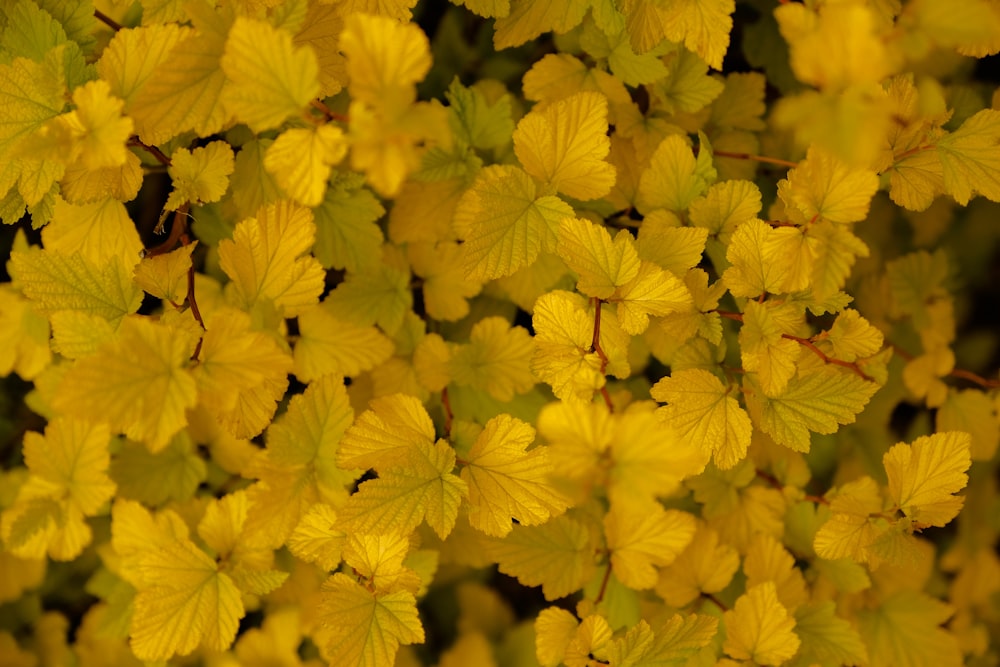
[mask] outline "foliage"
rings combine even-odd
[[[0,215],[9,259],[0,289],[3,467],[0,489],[0,663],[16,665],[476,665],[501,667],[719,665],[996,665],[1000,659],[997,456],[1000,433],[996,320],[1000,185],[1000,94],[983,81],[985,59],[1000,51],[1000,5],[994,0],[617,0],[346,1],[303,0],[4,0],[0,29]]]

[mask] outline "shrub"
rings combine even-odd
[[[260,664],[548,666],[997,664],[1000,632],[996,451],[1000,435],[996,335],[1000,104],[988,66],[1000,47],[1000,5],[991,0],[827,1],[640,0],[427,2],[10,0],[0,23],[0,208],[9,260],[0,290],[3,462],[0,508],[0,662],[6,665]]]

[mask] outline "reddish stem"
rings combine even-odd
[[[798,163],[777,158],[746,153],[731,152],[727,151],[713,150],[713,155],[717,157],[725,157],[735,159],[747,160],[770,164],[790,168],[798,167]]]
[[[445,413],[445,426],[444,424],[446,438],[450,437],[453,420],[453,413],[450,405],[450,401],[447,386],[441,390],[441,397],[442,403]]]
[[[600,587],[598,594],[594,602],[595,606],[602,601],[606,592],[610,577],[612,567],[609,559]]]
[[[94,17],[109,27],[116,32],[122,30],[123,26],[99,10],[94,9]]]
[[[166,166],[171,166],[171,159],[165,155],[160,149],[155,146],[145,144],[136,136],[131,136],[127,144],[139,147],[150,153],[157,161]]]

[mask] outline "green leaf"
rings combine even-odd
[[[361,179],[338,177],[327,190],[322,203],[314,209],[317,230],[313,253],[322,266],[327,269],[334,268],[355,272],[371,268],[378,262],[383,238],[382,231],[375,222],[385,214],[385,209],[371,191],[363,187]]]
[[[868,663],[868,653],[856,629],[846,619],[836,616],[836,604],[830,601],[803,604],[794,613],[796,623],[795,632],[801,640],[802,644],[799,655],[805,662],[817,662],[824,667],[864,665]]]
[[[584,525],[564,515],[556,518],[540,526],[515,526],[505,538],[488,542],[487,549],[491,558],[496,559],[500,572],[517,578],[525,586],[541,586],[546,600],[554,600],[571,594],[581,589],[594,573],[595,569],[590,535]]]
[[[473,147],[483,149],[497,148],[510,142],[514,128],[510,97],[506,94],[491,105],[480,91],[475,88],[465,88],[456,77],[452,82],[445,94],[450,104],[449,122],[456,137]]]
[[[48,314],[65,310],[80,311],[93,314],[114,322],[138,309],[142,300],[142,292],[132,281],[131,271],[120,258],[108,258],[102,267],[78,254],[64,255],[35,247],[24,251],[14,251],[11,256],[10,271],[15,282],[41,313]]]
[[[829,434],[836,432],[840,424],[851,424],[880,386],[874,382],[868,381],[850,372],[827,367],[814,370],[802,370],[790,380],[784,392],[775,397],[767,397],[749,377],[744,381],[744,391],[749,411],[757,426],[779,443],[799,452],[808,452],[810,448],[810,432]]]
[[[455,230],[464,241],[465,257],[464,263],[467,275],[481,280],[492,279],[510,275],[523,266],[532,264],[541,250],[555,251],[561,219],[573,216],[573,209],[556,196],[536,196],[536,187],[530,176],[521,169],[511,166],[491,166],[483,169],[475,182],[458,203],[455,214]]]
[[[649,212],[655,209],[662,208],[676,212],[684,211],[696,198],[705,193],[709,186],[716,179],[716,172],[711,162],[711,157],[706,140],[696,159],[689,143],[682,136],[670,135],[660,143],[653,155],[649,166],[639,179],[639,209],[643,212]]]
[[[953,614],[953,609],[948,605],[921,592],[904,589],[888,596],[874,610],[863,610],[858,613],[858,624],[861,636],[869,650],[869,666],[874,667],[888,667],[892,665],[906,665],[910,667],[926,667],[957,666],[963,664],[962,656],[957,637],[940,626]]]
[[[606,299],[612,295],[617,287],[629,282],[638,275],[640,263],[631,234],[624,230],[620,231],[613,240],[605,227],[596,225],[588,220],[576,218],[566,218],[561,222],[557,252],[578,275],[577,289],[588,296]]]
[[[364,534],[383,534],[388,533],[409,534],[425,519],[442,540],[450,534],[456,520],[460,503],[467,492],[466,483],[451,473],[455,465],[455,452],[444,440],[429,445],[424,439],[414,443],[404,461],[389,467],[379,467],[379,478],[363,482],[358,489],[338,511],[338,526],[343,529]]]

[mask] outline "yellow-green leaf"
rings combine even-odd
[[[318,64],[311,46],[295,47],[290,33],[255,19],[238,17],[231,28],[220,63],[229,83],[223,94],[223,103],[239,120],[246,123],[255,133],[278,127],[289,116],[303,112],[305,108],[319,93]]]
[[[643,507],[630,505],[625,507],[614,505],[604,519],[604,527],[608,548],[611,553],[611,567],[619,581],[630,588],[640,590],[654,587],[658,576],[655,567],[669,565],[689,544],[695,532],[696,522],[691,514],[674,509],[666,510],[658,502],[650,502]]]
[[[946,432],[918,438],[910,445],[902,443],[896,444],[884,455],[883,460],[888,478],[890,496],[899,508],[916,524],[923,526],[943,526],[956,516],[963,506],[964,499],[953,495],[964,487],[969,479],[966,472],[971,464],[970,451],[971,438],[967,432]]]
[[[605,160],[610,150],[607,120],[607,99],[598,93],[585,92],[575,95],[547,106],[540,111],[532,111],[519,122],[513,136],[515,152],[525,171],[551,189],[576,199],[585,200],[595,199],[607,195],[615,181],[615,168]]]

